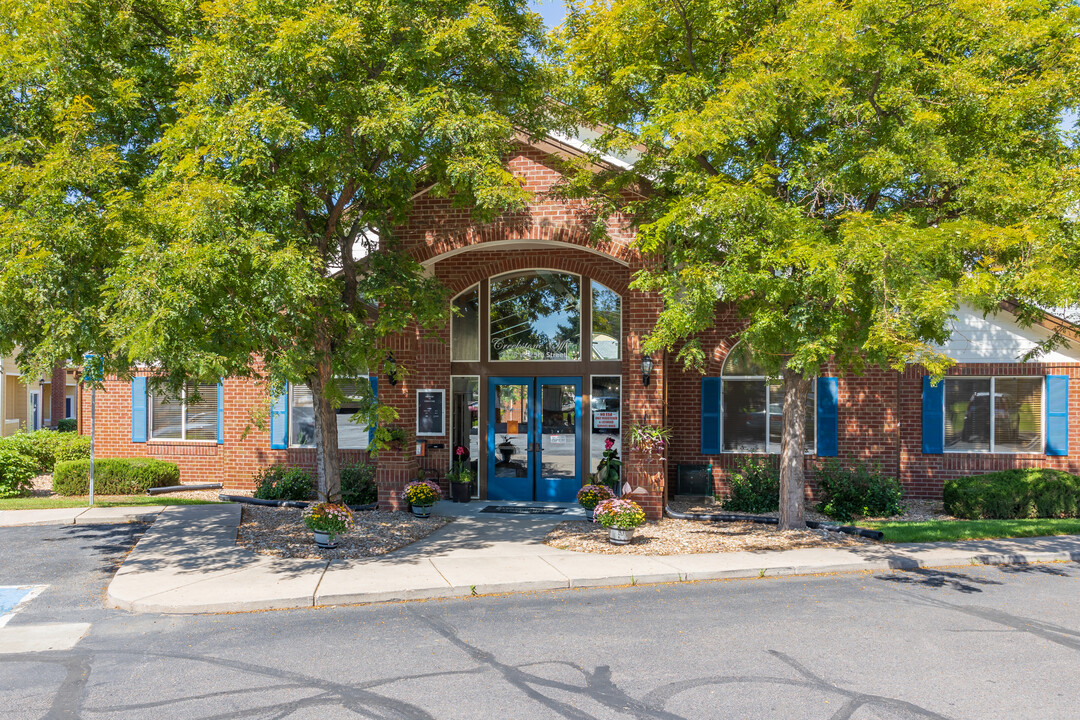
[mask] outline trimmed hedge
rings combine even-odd
[[[32,490],[32,480],[37,474],[36,462],[31,458],[19,452],[16,448],[5,445],[0,445],[0,498],[17,497],[30,494]]]
[[[370,463],[357,463],[342,464],[340,471],[342,502],[348,505],[367,505],[378,502],[378,489],[375,479],[375,465]]]
[[[180,470],[176,464],[148,458],[107,458],[95,461],[95,493],[105,495],[131,495],[145,493],[149,488],[170,486],[179,484]],[[53,473],[53,491],[61,495],[86,495],[89,491],[90,460],[77,460],[58,463]]]
[[[756,514],[779,510],[779,469],[767,460],[756,461],[746,460],[740,463],[738,470],[731,474],[729,480],[729,496],[723,500],[722,506],[725,511]]]
[[[846,468],[837,458],[832,458],[819,466],[815,475],[821,500],[816,509],[831,518],[843,522],[850,522],[859,517],[893,516],[904,513],[902,485],[895,479],[884,475],[878,468],[859,461]]]
[[[971,519],[1060,518],[1080,517],[1080,478],[1062,471],[1049,469],[1017,469],[947,480],[942,488],[945,511],[958,518]]]
[[[302,468],[279,464],[262,468],[254,475],[255,490],[253,494],[256,499],[296,501],[307,501],[314,493],[314,479],[310,473]]]
[[[78,428],[76,419],[72,418],[66,418],[58,421],[57,426],[57,432],[76,432]]]
[[[21,432],[0,440],[0,446],[10,448],[33,460],[39,473],[51,473],[58,462],[89,458],[90,440],[88,436],[50,430],[40,430],[29,433]]]

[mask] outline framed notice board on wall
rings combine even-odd
[[[417,393],[417,407],[416,436],[421,437],[437,437],[446,436],[445,396],[445,389],[419,389]]]

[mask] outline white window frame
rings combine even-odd
[[[724,404],[725,382],[729,380],[734,381],[760,381],[765,383],[765,443],[766,447],[765,454],[776,455],[781,452],[781,446],[773,443],[770,439],[770,427],[771,383],[776,382],[783,383],[782,379],[763,376],[721,376],[720,398],[721,402],[719,417],[721,454],[744,455],[762,454],[758,451],[724,450],[725,439]],[[813,419],[814,439],[813,448],[804,448],[804,455],[811,456],[817,456],[818,440],[818,415],[816,407],[817,395],[817,376],[811,379],[811,391],[814,397]]]
[[[217,439],[187,439],[187,395],[186,386],[182,390],[179,400],[181,407],[181,438],[154,438],[153,433],[154,393],[148,393],[147,402],[147,442],[180,442],[193,443],[216,444]],[[215,390],[214,400],[215,404],[215,418],[220,416],[221,407],[217,405],[218,401],[217,395]]]
[[[1004,375],[998,376],[976,375],[949,375],[944,378],[943,382],[966,380],[990,380],[989,396],[990,400],[989,414],[990,418],[989,439],[989,450],[961,449],[949,449],[946,444],[946,423],[942,421],[942,449],[944,454],[1011,455],[1044,455],[1046,448],[1046,416],[1045,412],[1046,396],[1046,375]],[[1041,384],[1039,410],[1040,426],[1039,450],[1017,451],[996,449],[996,414],[995,410],[996,384],[996,379],[1041,379]],[[943,388],[943,404],[947,396],[947,388]]]
[[[288,386],[286,419],[287,423],[287,447],[290,449],[313,449],[316,447],[314,443],[308,444],[300,444],[295,442],[293,417],[294,409],[294,391],[296,384],[290,382]],[[368,435],[368,445],[364,448],[341,448],[339,444],[339,451],[343,450],[357,452],[371,451],[371,428],[366,428]],[[353,382],[366,378],[370,383],[373,377],[369,375],[352,378]],[[339,443],[340,441],[340,427],[339,429]],[[337,378],[346,380],[349,378]],[[346,398],[355,400],[357,398]]]

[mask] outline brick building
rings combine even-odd
[[[660,514],[664,496],[676,491],[679,465],[709,466],[715,490],[723,493],[726,473],[742,459],[778,453],[783,387],[759,374],[751,357],[735,348],[739,319],[723,308],[702,343],[709,356],[706,377],[680,369],[669,357],[653,356],[651,374],[643,373],[641,340],[655,324],[661,305],[660,298],[628,288],[643,259],[630,246],[634,230],[623,217],[610,220],[607,242],[590,242],[586,208],[552,198],[547,192],[560,180],[560,159],[581,156],[579,143],[552,137],[540,143],[519,143],[507,166],[536,197],[525,211],[480,224],[448,200],[419,192],[400,236],[409,252],[449,288],[459,313],[436,338],[413,331],[392,338],[387,348],[408,372],[399,378],[369,378],[379,398],[397,409],[409,439],[402,450],[382,451],[375,460],[382,505],[400,506],[397,492],[422,469],[442,478],[460,446],[477,474],[474,496],[492,500],[569,501],[597,466],[607,438],[613,440],[623,460],[623,484],[654,518]],[[821,377],[814,383],[806,461],[809,470],[827,456],[868,459],[899,478],[911,497],[938,497],[945,478],[1009,467],[1049,466],[1080,471],[1080,350],[1058,350],[1031,364],[1016,359],[1051,332],[1043,327],[1020,328],[1006,310],[989,319],[962,307],[948,352],[960,362],[945,382],[933,387],[918,367],[902,373],[874,369],[861,376]],[[313,467],[310,392],[299,386],[274,399],[255,381],[232,379],[200,389],[198,403],[171,403],[147,396],[145,378],[129,383],[110,381],[98,396],[98,452],[104,456],[152,456],[179,463],[184,481],[223,481],[228,488],[251,488],[253,473],[263,465],[282,463]],[[670,425],[674,438],[663,461],[629,447],[624,435],[632,423]],[[368,461],[368,430],[347,421],[354,409],[347,404],[339,410],[339,439],[344,460]],[[262,427],[252,421],[261,414],[270,418]],[[78,413],[88,433],[88,412]]]

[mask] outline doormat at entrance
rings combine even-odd
[[[501,506],[491,505],[484,508],[479,512],[486,513],[527,514],[561,514],[565,512],[565,508],[553,507],[506,506]]]

